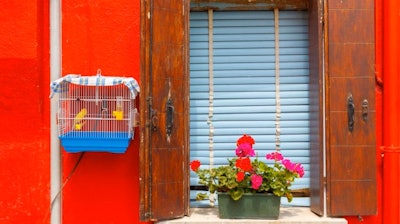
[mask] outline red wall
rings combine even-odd
[[[27,1],[8,1],[0,7],[0,69],[0,157],[0,224],[26,223],[49,223],[50,186],[49,91],[49,8],[48,1],[36,0]],[[62,74],[77,73],[84,75],[94,75],[99,67],[104,75],[135,77],[139,82],[140,36],[140,0],[121,0],[117,1],[101,0],[70,0],[62,2]],[[130,223],[139,223],[138,134],[126,154],[86,153],[77,169],[64,188],[63,199],[63,223]],[[382,53],[380,20],[382,16],[379,3],[377,9],[377,75],[378,81],[382,76]],[[378,149],[382,144],[382,90],[378,84],[377,89],[377,137]],[[79,155],[63,153],[62,166],[64,179],[69,175]],[[364,217],[364,223],[381,223],[383,202],[379,201],[378,216]],[[378,165],[377,170],[379,200],[382,192],[380,151],[377,150]],[[348,217],[349,223],[360,223],[356,217]]]
[[[117,1],[101,0],[69,0],[62,3],[62,75],[72,73],[86,75],[95,75],[98,68],[102,70],[102,75],[117,76],[126,76],[133,77],[139,81],[140,57],[140,0],[121,0]],[[138,162],[139,136],[137,131],[135,139],[125,154],[95,153],[86,153],[81,161],[79,166],[64,189],[63,198],[63,223],[67,224],[90,223],[139,223],[139,171]],[[70,154],[63,152],[63,175],[64,179],[69,175],[80,154]]]
[[[0,108],[0,219],[0,223],[4,224],[27,223],[43,223],[48,219],[50,202],[50,186],[49,113],[49,47],[48,14],[48,3],[44,1],[3,1],[0,8]]]

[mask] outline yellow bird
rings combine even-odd
[[[83,120],[87,113],[87,109],[85,108],[83,108],[75,117],[73,123],[74,128],[77,130],[81,130],[81,129],[83,126],[85,122]]]

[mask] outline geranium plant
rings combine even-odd
[[[199,184],[207,186],[210,193],[213,194],[216,192],[226,192],[235,200],[239,200],[244,193],[272,193],[277,196],[285,196],[290,203],[293,198],[290,188],[295,179],[304,176],[304,170],[302,165],[298,163],[293,163],[287,159],[278,151],[273,152],[266,155],[266,159],[271,161],[270,165],[259,160],[256,156],[253,146],[255,143],[254,139],[249,135],[244,135],[237,140],[236,156],[232,159],[228,159],[228,165],[219,166],[209,169],[200,169],[200,161],[195,160],[190,163],[191,170],[195,172],[199,178]],[[199,201],[205,199],[210,196],[207,194],[200,193],[196,196]]]

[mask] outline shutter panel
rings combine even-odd
[[[313,212],[320,215],[324,215],[324,186],[325,188],[324,179],[324,170],[323,143],[324,139],[323,134],[323,123],[324,118],[323,109],[323,89],[322,82],[324,73],[323,70],[323,56],[324,52],[323,45],[323,23],[321,23],[321,18],[323,18],[323,0],[314,1],[316,0],[310,0],[309,3],[309,30],[310,42],[309,40],[310,58],[310,144],[311,146],[310,151],[311,157],[310,174],[311,178],[310,183],[310,192],[311,194],[310,207]]]
[[[375,56],[374,33],[374,5],[372,0],[361,1],[352,0],[342,4],[335,0],[329,0],[328,5],[328,77],[329,89],[328,96],[329,100],[328,107],[328,136],[327,185],[327,195],[328,215],[332,216],[359,215],[376,215],[377,202],[376,181],[376,170],[375,115],[375,75],[374,70]],[[354,106],[354,127],[351,132],[348,128],[348,115],[347,104],[350,94],[353,98]],[[368,101],[367,118],[363,119],[363,109],[362,105],[364,101]]]
[[[188,78],[188,53],[187,49],[188,43],[188,1],[184,0],[143,0],[141,13],[142,27],[142,50],[141,83],[143,91],[140,98],[141,124],[140,168],[141,176],[140,182],[141,190],[140,210],[141,220],[160,220],[181,217],[188,214],[188,136],[186,127],[188,127]]]
[[[273,11],[233,11],[221,12],[215,11],[213,22],[213,54],[214,94],[212,123],[214,127],[213,148],[215,166],[227,164],[226,158],[235,157],[234,152],[236,139],[245,133],[253,136],[256,141],[255,147],[260,159],[265,161],[265,154],[275,150],[275,59],[274,36],[274,18]],[[308,50],[308,13],[304,11],[280,11],[280,70],[281,124],[281,152],[287,157],[294,161],[303,163],[306,171],[305,177],[297,180],[292,188],[308,188],[310,164],[309,153],[310,144],[309,139],[309,73]],[[208,55],[208,17],[207,12],[191,12],[190,75],[190,136],[191,160],[196,159],[200,160],[205,168],[209,163],[209,127],[207,123],[209,108],[209,87],[208,78],[209,74]],[[191,173],[191,185],[197,185],[198,180],[196,175]],[[309,205],[307,200],[300,205]],[[195,196],[196,192],[192,192],[191,197]]]

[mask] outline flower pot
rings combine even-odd
[[[236,201],[232,199],[230,195],[226,193],[218,193],[219,217],[222,219],[278,219],[279,215],[280,207],[280,197],[274,195],[269,193],[245,193],[240,199]]]

